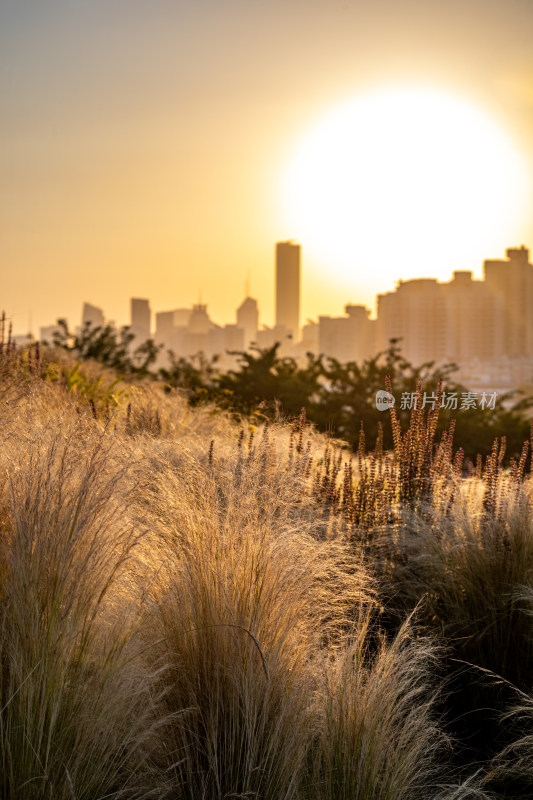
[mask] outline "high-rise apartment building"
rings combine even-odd
[[[463,363],[474,358],[485,361],[502,355],[503,318],[501,298],[492,294],[484,281],[474,279],[471,271],[461,270],[454,272],[452,280],[441,284],[446,310],[446,342],[445,355],[447,360]]]
[[[301,283],[301,246],[291,241],[277,242],[275,252],[275,271],[276,277],[275,300],[275,320],[276,326],[283,326],[289,330],[294,342],[299,341],[300,329],[300,305]]]
[[[533,267],[529,260],[529,250],[523,245],[519,248],[507,248],[506,259],[485,260],[483,266],[486,285],[491,293],[503,306],[502,353],[511,357],[533,354],[533,316],[531,310],[533,306]]]
[[[437,361],[446,358],[446,318],[444,297],[437,279],[429,278],[421,278],[404,281],[400,281],[394,292],[378,295],[377,347],[379,351],[387,350],[391,339],[400,339],[401,352],[408,360],[417,365],[429,361]]]
[[[391,339],[400,339],[399,346],[407,359],[417,365],[427,361],[451,361],[464,362],[472,358],[491,359],[503,354],[503,328],[502,297],[497,293],[491,292],[485,281],[473,280],[472,271],[454,271],[452,280],[443,283],[429,278],[400,281],[394,292],[378,295],[377,344],[378,352],[387,349]]]

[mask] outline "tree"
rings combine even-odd
[[[67,323],[64,319],[59,319],[58,324],[59,330],[55,333],[53,341],[54,346],[64,349],[81,359],[92,359],[125,375],[148,375],[151,367],[155,362],[161,346],[157,345],[150,339],[144,342],[133,350],[131,345],[135,337],[126,325],[119,330],[110,325],[92,327],[90,322],[86,322],[78,335],[69,331]]]
[[[321,359],[307,354],[307,364],[300,368],[294,358],[278,356],[279,343],[275,343],[272,347],[265,349],[253,347],[250,352],[231,352],[239,357],[239,369],[220,374],[216,381],[217,392],[227,393],[232,397],[235,408],[244,413],[248,414],[259,408],[268,416],[277,416],[280,412],[285,416],[294,417],[299,415],[302,408],[310,406],[312,396],[320,389],[319,380],[322,370]]]

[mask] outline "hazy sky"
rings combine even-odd
[[[386,0],[194,0],[3,0],[0,12],[0,225],[1,303],[19,331],[26,332],[31,311],[34,330],[61,315],[78,324],[83,299],[103,307],[107,317],[127,323],[129,296],[150,297],[154,311],[189,306],[201,295],[216,322],[231,322],[249,271],[252,295],[260,298],[261,322],[272,323],[274,241],[298,237],[303,257],[303,317],[341,313],[344,302],[372,302],[375,292],[392,289],[397,278],[410,276],[405,258],[396,266],[398,243],[385,215],[375,242],[375,258],[358,258],[357,241],[365,232],[353,219],[354,269],[337,272],[335,264],[311,251],[300,231],[293,230],[284,205],[285,177],[299,145],[323,118],[365,93],[396,87],[422,87],[459,98],[493,120],[521,159],[528,188],[533,186],[533,0],[450,0],[446,2]],[[487,238],[460,245],[449,269],[432,269],[432,253],[427,251],[427,273],[447,280],[453,268],[472,268],[479,276],[482,258],[503,256],[505,246],[533,245],[533,203],[530,195],[517,211],[514,227],[487,222]],[[434,251],[455,235],[441,209]],[[390,118],[391,137],[397,122]]]

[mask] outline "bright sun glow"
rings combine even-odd
[[[378,270],[381,285],[403,278],[425,275],[448,278],[453,267],[478,267],[471,258],[504,256],[497,248],[521,243],[514,241],[529,210],[528,184],[525,164],[506,136],[489,117],[455,97],[422,89],[395,89],[362,96],[334,111],[316,126],[298,147],[287,170],[284,191],[286,218],[292,235],[302,243],[303,251],[323,263],[338,280],[368,286]]]

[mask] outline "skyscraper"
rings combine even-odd
[[[288,241],[276,243],[275,258],[276,274],[275,318],[276,326],[284,326],[290,331],[295,342],[299,340],[300,316],[300,274],[301,250],[300,245]]]

